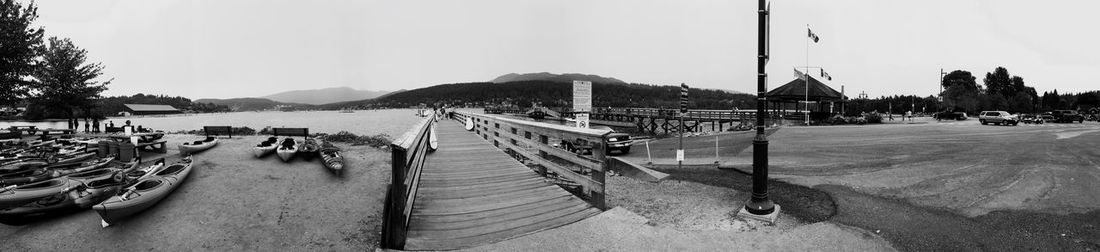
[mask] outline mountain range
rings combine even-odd
[[[348,87],[335,87],[331,88],[304,90],[298,90],[282,92],[261,97],[274,101],[286,103],[295,103],[317,105],[332,103],[363,100],[375,98],[390,93],[387,91],[376,91],[358,90]]]
[[[525,81],[543,81],[563,83],[571,83],[575,80],[588,81],[595,83],[616,84],[623,84],[627,83],[621,80],[609,77],[604,77],[596,75],[573,73],[556,74],[545,72],[538,73],[531,73],[521,74],[511,73],[499,76],[489,82],[496,83],[518,82]]]

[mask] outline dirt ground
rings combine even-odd
[[[99,215],[90,210],[43,220],[20,226],[0,226],[0,251],[43,251],[90,250],[123,251],[156,250],[160,251],[209,250],[305,251],[310,250],[358,251],[373,250],[378,244],[385,187],[389,179],[388,153],[368,147],[343,145],[346,165],[343,178],[337,178],[324,169],[318,159],[308,160],[296,157],[286,164],[273,155],[258,159],[252,156],[251,147],[263,139],[257,136],[234,137],[230,139],[221,139],[217,147],[195,155],[194,169],[186,182],[171,195],[150,209],[106,228],[101,228]],[[165,137],[172,144],[198,137],[183,135],[170,135]],[[170,145],[169,162],[176,158],[176,147]]]

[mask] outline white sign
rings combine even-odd
[[[676,160],[679,161],[684,161],[684,150],[680,149],[678,149],[676,153]]]
[[[580,128],[588,128],[589,122],[589,113],[592,109],[592,89],[591,87],[592,83],[588,81],[573,81],[573,111],[575,112],[576,122],[576,126]]]
[[[576,119],[576,127],[581,128],[589,128],[589,114],[585,113],[580,113],[575,115]]]

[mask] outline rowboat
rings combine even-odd
[[[207,137],[206,139],[192,142],[179,143],[178,147],[181,155],[186,155],[203,151],[211,148],[217,145],[219,139],[212,137]]]
[[[343,156],[339,153],[339,149],[327,142],[323,142],[320,152],[324,166],[333,173],[339,177],[342,177],[343,168]]]
[[[298,145],[293,138],[288,137],[281,141],[276,151],[278,156],[285,162],[290,160],[298,150]]]
[[[149,208],[165,198],[183,183],[192,170],[193,161],[190,156],[180,161],[148,174],[139,179],[137,183],[124,189],[119,193],[92,207],[102,218],[101,226],[106,227],[113,223]]]
[[[258,158],[268,154],[275,151],[278,141],[276,137],[269,137],[268,139],[255,146],[253,149],[254,156]]]

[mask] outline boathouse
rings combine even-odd
[[[148,115],[171,114],[176,114],[181,113],[181,111],[169,105],[145,104],[124,104],[126,111],[134,115]]]

